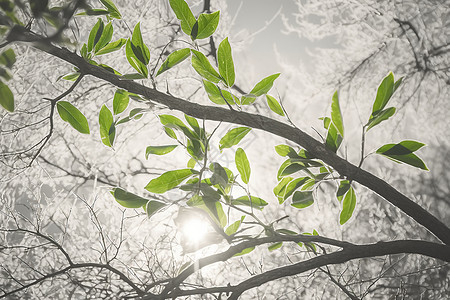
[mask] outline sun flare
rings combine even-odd
[[[201,242],[204,238],[208,231],[208,228],[209,224],[205,221],[201,219],[196,218],[192,218],[188,220],[185,221],[181,230],[184,237],[189,243],[191,243],[195,244]]]

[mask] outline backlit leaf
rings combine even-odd
[[[395,107],[392,107],[379,111],[372,116],[371,117],[368,122],[366,126],[368,126],[367,129],[367,131],[373,127],[384,121],[388,119],[395,113],[396,109]]]
[[[109,147],[112,147],[114,142],[115,132],[113,116],[111,112],[106,106],[107,105],[103,105],[100,111],[99,116],[100,133],[101,139],[103,144]]]
[[[216,12],[209,14],[201,13],[198,19],[198,32],[196,38],[197,39],[203,39],[208,37],[212,35],[215,31],[218,25],[220,16],[220,12],[216,10]]]
[[[219,45],[217,54],[217,58],[218,62],[219,72],[221,76],[224,80],[226,85],[229,87],[233,86],[235,81],[235,77],[234,64],[232,56],[231,47],[228,41],[228,38],[225,38]]]
[[[10,112],[13,112],[14,110],[14,96],[13,94],[7,85],[0,80],[0,105]]]
[[[102,48],[97,52],[96,51],[96,55],[101,55],[105,54],[119,50],[125,45],[127,40],[123,38],[120,39],[114,42],[112,42],[108,44]]]
[[[273,96],[267,95],[266,96],[267,102],[270,109],[274,112],[281,116],[283,116],[285,115],[283,110],[280,104]]]
[[[113,188],[112,190],[112,194],[118,203],[124,207],[129,208],[139,208],[145,205],[149,202],[149,199],[147,199],[129,192],[124,190],[120,188]]]
[[[57,110],[62,120],[67,122],[75,129],[81,133],[86,134],[90,134],[89,126],[86,117],[75,107],[67,101],[58,101],[56,107],[57,105]]]
[[[249,94],[258,97],[262,95],[267,93],[272,87],[275,80],[276,79],[280,76],[280,72],[269,76],[263,79],[255,85],[255,87],[251,90]],[[253,103],[256,99],[257,98],[250,97],[246,97],[242,102],[243,105],[247,105]]]
[[[345,197],[343,201],[343,208],[340,214],[340,224],[342,225],[346,223],[351,217],[355,208],[356,204],[356,196],[353,188],[351,186]]]
[[[168,56],[159,69],[156,75],[157,76],[166,71],[185,60],[186,58],[190,56],[190,50],[189,48],[186,48],[175,51]]]
[[[117,8],[111,0],[100,0],[105,7],[107,8],[110,13],[110,16],[117,19],[121,19],[122,16]]]
[[[113,33],[113,28],[111,22],[105,26],[100,38],[96,44],[95,45],[94,49],[94,53],[96,53],[101,49],[104,47],[111,41]]]
[[[146,152],[145,156],[146,160],[150,154],[159,155],[164,155],[174,150],[178,145],[166,145],[164,146],[149,146],[146,148]]]
[[[87,48],[88,52],[91,52],[94,48],[97,43],[100,39],[103,32],[104,25],[103,21],[99,18],[97,22],[91,30],[89,35]]]
[[[204,54],[196,50],[192,49],[191,50],[193,55],[192,55],[191,59],[192,65],[196,72],[205,79],[215,83],[218,83],[221,79],[220,75],[219,74],[212,66],[209,61]]]
[[[232,200],[231,203],[231,204],[236,205],[240,205],[252,207],[256,209],[262,210],[268,203],[262,199],[257,197],[251,196],[251,201],[250,201],[248,196],[242,196],[240,197]]]
[[[230,130],[223,136],[219,143],[219,146],[220,150],[224,149],[225,148],[229,148],[233,146],[238,144],[251,130],[251,128],[245,127],[238,127]]]
[[[190,36],[194,25],[196,22],[196,20],[194,16],[187,3],[183,0],[170,0],[169,3],[176,16],[181,22],[181,27],[184,33]]]
[[[14,52],[13,49],[9,48],[1,53],[0,56],[0,64],[5,66],[8,68],[12,68],[13,65],[16,61],[16,57]]]
[[[248,184],[251,172],[251,170],[250,165],[244,150],[242,148],[238,148],[235,155],[235,160],[236,166],[241,176],[243,182],[247,184]]]
[[[386,106],[392,95],[394,91],[394,76],[392,72],[390,72],[383,80],[379,86],[377,92],[376,98],[372,109],[372,115],[381,110]]]
[[[412,152],[414,152],[424,146],[424,144],[419,142],[410,140],[406,140],[401,142],[397,144],[387,144],[379,148],[376,153],[387,157],[399,163],[402,162],[410,165],[424,170],[428,170],[424,162],[417,156]]]
[[[128,107],[129,101],[129,95],[127,91],[121,89],[117,89],[114,96],[113,103],[113,109],[114,115],[116,115],[122,112]]]
[[[182,169],[178,170],[174,170],[170,171],[164,173],[158,177],[150,181],[145,188],[147,190],[152,193],[162,194],[176,187],[185,180],[194,174],[193,169]]]
[[[337,90],[332,97],[331,112],[331,119],[341,136],[344,137],[344,130],[342,118],[342,114],[340,108],[338,95]]]

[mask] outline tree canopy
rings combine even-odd
[[[310,55],[318,58],[314,74],[322,78],[302,94],[296,81],[304,76],[286,65],[287,78],[281,73],[250,75],[239,55],[231,31],[226,1],[146,1],[131,3],[124,1],[22,1],[0,0],[0,102],[2,214],[0,218],[2,270],[0,298],[16,299],[29,297],[62,298],[170,299],[186,297],[216,299],[306,297],[322,295],[328,298],[343,295],[352,299],[401,294],[439,299],[448,295],[448,265],[450,261],[449,190],[445,167],[446,156],[431,155],[449,147],[444,143],[423,148],[432,139],[420,140],[441,132],[419,133],[407,124],[419,109],[424,127],[437,106],[447,107],[449,43],[436,33],[442,28],[448,30],[442,5],[429,1],[402,5],[388,1],[358,4],[348,1],[293,1],[299,10],[294,19],[282,14],[284,32],[312,40],[330,37],[343,41],[343,49],[322,49]],[[312,125],[304,121],[313,101],[291,101],[317,92],[327,107]],[[445,111],[434,124],[448,124]],[[430,164],[423,157],[437,159]]]

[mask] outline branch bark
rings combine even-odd
[[[445,244],[450,245],[450,228],[443,223],[423,208],[380,178],[352,164],[328,149],[321,143],[303,131],[287,124],[263,116],[241,111],[233,111],[218,107],[197,104],[161,92],[155,89],[147,87],[130,80],[123,80],[118,76],[100,67],[90,64],[77,54],[66,49],[55,46],[41,37],[20,26],[15,26],[8,37],[8,42],[28,42],[38,49],[63,60],[79,68],[82,74],[91,75],[110,83],[115,86],[143,96],[152,101],[164,105],[170,109],[179,111],[196,118],[232,123],[247,126],[255,129],[259,129],[289,140],[301,146],[314,156],[331,166],[340,174],[350,180],[356,181],[370,189],[401,210],[431,232]]]

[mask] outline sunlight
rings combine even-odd
[[[181,229],[183,236],[189,244],[198,244],[205,238],[207,231],[208,233],[208,228],[209,224],[204,220],[199,218],[189,218],[191,219],[185,221]]]

